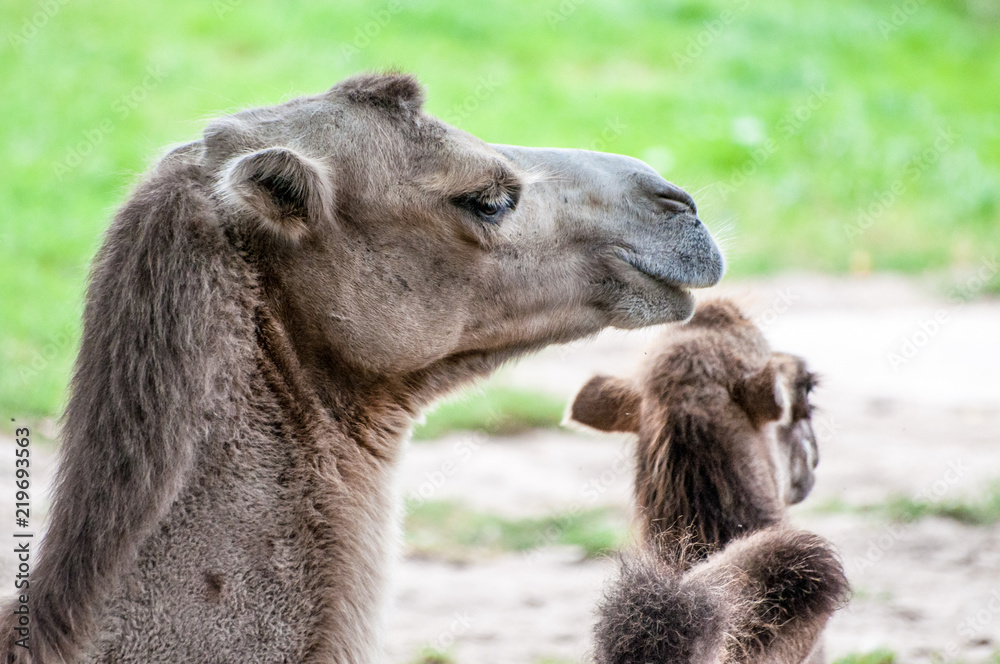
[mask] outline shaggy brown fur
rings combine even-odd
[[[714,301],[702,305],[688,323],[666,331],[637,383],[629,379],[597,376],[581,389],[571,408],[572,419],[600,430],[639,433],[635,489],[645,541],[658,545],[685,542],[684,551],[701,550],[702,557],[739,536],[781,522],[787,505],[803,500],[811,487],[818,456],[812,428],[809,395],[817,380],[799,357],[772,352],[760,331],[730,301]]]
[[[597,609],[598,619],[595,630],[595,651],[597,664],[691,663],[696,664],[717,662],[719,653],[725,648],[727,631],[732,620],[732,604],[716,585],[686,579],[676,566],[667,564],[647,551],[622,557],[617,576]]]
[[[805,532],[773,526],[733,541],[728,547],[686,570],[648,549],[623,555],[618,574],[598,607],[595,634],[595,657],[597,664],[644,664],[651,662],[694,664],[738,663],[743,664],[794,664],[823,661],[818,639],[830,615],[844,603],[848,590],[840,561],[824,538]]]
[[[650,641],[648,648],[675,648],[679,642],[691,653],[704,650],[714,653],[704,660],[693,654],[663,661],[715,661],[717,643],[725,641],[726,661],[802,661],[809,656],[828,617],[847,594],[846,580],[835,553],[821,538],[784,527],[786,506],[803,500],[812,487],[817,455],[808,396],[816,381],[801,358],[771,351],[761,332],[729,301],[704,303],[688,323],[667,331],[637,383],[627,379],[595,377],[581,391],[570,410],[575,420],[601,430],[639,433],[635,493],[647,555],[625,564],[623,575],[600,611],[597,648],[607,662],[631,661],[635,648],[617,649],[623,643]],[[643,611],[655,617],[673,592],[675,602],[714,601],[717,608],[700,632],[684,622],[675,622],[662,643],[647,626]],[[661,591],[644,600],[637,581],[660,576]],[[719,624],[725,624],[725,639],[720,640]]]
[[[398,530],[393,473],[413,416],[431,400],[521,354],[609,326],[632,327],[687,317],[693,305],[686,288],[714,284],[722,274],[722,260],[688,197],[636,160],[588,152],[489,146],[422,113],[420,87],[409,76],[356,76],[322,94],[213,121],[200,140],[176,149],[156,166],[117,215],[95,261],[86,307],[82,343],[65,418],[62,453],[49,527],[30,581],[30,650],[16,646],[11,612],[3,608],[0,662],[367,662],[379,660],[384,584]]]

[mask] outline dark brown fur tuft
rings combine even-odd
[[[723,638],[729,619],[721,594],[702,584],[685,581],[680,574],[647,555],[633,555],[621,559],[618,577],[612,582],[597,609],[598,621],[595,633],[595,659],[598,664],[644,664],[648,662],[681,663],[711,662],[723,646]]]
[[[778,527],[763,530],[737,541],[687,571],[649,552],[621,557],[618,576],[611,584],[598,608],[595,632],[595,658],[598,664],[624,664],[654,662],[689,664],[713,662],[751,663],[768,662],[801,662],[813,649],[830,615],[847,601],[849,589],[841,564],[830,544],[815,534]]]
[[[757,535],[755,541],[729,553],[727,562],[739,568],[746,581],[741,593],[748,601],[746,609],[738,618],[734,633],[739,635],[734,650],[750,663],[770,650],[783,649],[782,640],[801,633],[818,634],[830,615],[846,603],[851,592],[841,562],[829,543],[819,536],[808,532],[780,529],[770,529]]]

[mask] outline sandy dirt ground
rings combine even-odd
[[[816,419],[822,454],[813,496],[793,511],[795,523],[828,537],[839,547],[854,588],[854,599],[832,621],[826,635],[829,658],[886,648],[898,654],[898,662],[986,662],[1000,647],[1000,526],[972,526],[937,517],[899,525],[873,513],[852,509],[902,495],[940,500],[971,499],[1000,474],[1000,301],[985,300],[958,303],[910,281],[887,276],[851,279],[788,275],[773,280],[742,282],[715,291],[734,296],[759,320],[775,348],[803,354],[825,378],[815,400],[820,409]],[[608,559],[587,560],[574,548],[553,547],[526,554],[503,554],[459,563],[406,557],[396,571],[387,637],[388,662],[410,662],[423,647],[449,651],[458,663],[586,662],[594,605],[613,566]],[[631,439],[563,429],[507,439],[460,435],[410,445],[399,475],[404,494],[459,501],[480,510],[514,516],[542,515],[603,506],[629,509]],[[595,372],[624,373],[639,361],[656,331],[611,332],[590,340],[548,350],[503,371],[497,380],[567,397]],[[36,486],[51,481],[52,454],[41,445],[35,445]],[[10,542],[11,506],[0,502],[3,542]],[[0,579],[13,578],[9,546],[2,547]],[[9,494],[12,462],[0,464],[0,486]],[[11,441],[3,440],[0,458],[12,459]],[[825,509],[836,500],[843,509]]]

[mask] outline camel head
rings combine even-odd
[[[344,365],[357,374],[406,376],[474,358],[503,360],[550,343],[571,340],[609,326],[632,328],[688,318],[694,309],[689,289],[717,284],[725,268],[718,247],[698,217],[691,197],[636,159],[587,151],[490,145],[422,112],[422,91],[412,78],[400,75],[349,78],[322,95],[295,99],[278,106],[244,111],[212,123],[204,132],[203,158],[235,236],[260,273],[262,290],[288,331],[300,361],[312,370]]]

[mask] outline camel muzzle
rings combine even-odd
[[[661,177],[652,167],[637,159],[620,155],[573,149],[530,148],[495,144],[495,149],[522,169],[537,176],[536,194],[556,204],[541,207],[557,211],[562,223],[576,231],[603,240],[617,258],[632,268],[662,285],[681,289],[710,287],[719,282],[725,270],[725,263],[719,248],[698,216],[695,202],[688,192]]]

